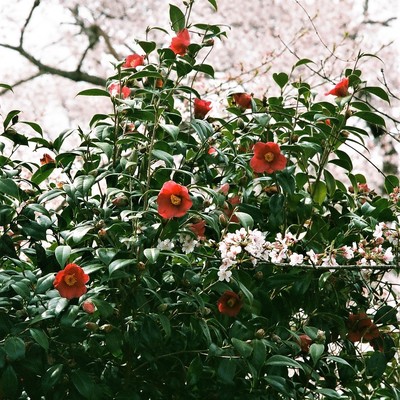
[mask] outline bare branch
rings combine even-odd
[[[71,71],[62,70],[57,68],[52,67],[44,64],[37,59],[20,46],[14,46],[2,43],[0,43],[0,46],[13,50],[17,52],[24,57],[34,65],[38,68],[41,74],[51,74],[60,76],[71,80],[77,82],[83,81],[95,85],[104,87],[106,83],[106,79],[96,76],[88,74],[79,70]]]

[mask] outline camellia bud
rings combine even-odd
[[[137,267],[137,268],[139,271],[143,271],[147,268],[146,267],[144,262],[138,262]]]
[[[86,329],[87,329],[94,332],[95,330],[96,332],[99,328],[98,324],[97,324],[93,322],[86,322],[85,325]]]
[[[263,272],[261,271],[257,271],[254,275],[255,279],[260,280],[262,280],[264,276],[263,277]]]
[[[162,304],[160,304],[157,308],[159,312],[165,312],[168,308],[168,304],[164,303]]]
[[[264,329],[260,328],[262,329],[258,329],[255,334],[255,336],[257,339],[261,339],[265,337],[265,333]]]
[[[238,118],[237,120],[237,124],[238,128],[243,129],[245,126],[245,124],[242,118]]]
[[[127,197],[125,196],[118,196],[112,200],[112,204],[116,206],[117,207],[123,207],[127,206],[129,202]]]
[[[205,47],[209,47],[214,45],[214,39],[210,39],[206,41],[205,40],[204,45]]]
[[[85,312],[89,314],[93,314],[95,312],[96,308],[92,301],[90,300],[85,300],[82,304],[82,308]]]
[[[221,225],[221,226],[226,227],[228,223],[227,217],[223,214],[220,214],[219,217],[219,221]]]
[[[100,329],[101,330],[105,332],[106,333],[108,333],[112,331],[114,327],[110,324],[105,324],[101,326]]]
[[[324,331],[320,330],[318,330],[317,333],[315,341],[318,343],[324,343],[326,339],[326,336]]]
[[[271,338],[273,341],[277,343],[281,343],[282,341],[282,340],[278,335],[274,334],[273,334]]]

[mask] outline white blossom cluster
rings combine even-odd
[[[186,235],[183,234],[178,237],[178,243],[181,247],[183,253],[188,254],[192,253],[199,244],[199,241],[194,239],[191,235],[188,234]],[[171,251],[175,248],[176,242],[175,242],[170,239],[161,240],[159,239],[156,247],[161,251]]]
[[[346,245],[336,249],[328,250],[323,253],[315,253],[312,249],[302,254],[293,251],[293,246],[302,239],[304,235],[295,236],[290,231],[284,234],[278,233],[274,242],[270,242],[265,239],[266,235],[258,230],[247,230],[243,228],[232,233],[228,233],[218,245],[222,261],[218,273],[219,280],[229,282],[232,275],[232,269],[245,262],[251,262],[254,267],[260,260],[277,264],[285,263],[293,266],[303,264],[333,267],[339,266],[338,255],[349,262],[353,261],[356,265],[365,266],[373,266],[391,263],[395,258],[391,247],[386,248],[381,245],[386,241],[397,246],[399,242],[399,229],[389,229],[383,222],[376,227],[373,240],[369,241],[363,239],[358,243],[354,243],[350,246]]]

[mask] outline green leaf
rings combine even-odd
[[[314,365],[316,365],[318,361],[321,357],[324,352],[324,345],[322,344],[314,343],[312,344],[311,344],[309,352],[313,361]]]
[[[15,182],[12,179],[6,178],[2,179],[0,179],[0,193],[9,195],[10,196],[14,198],[19,199],[19,188]]]
[[[250,344],[236,338],[232,338],[231,340],[233,345],[236,350],[242,357],[247,358],[252,354],[253,348]]]
[[[156,43],[152,41],[137,41],[137,44],[143,49],[146,54],[149,54],[156,49]]]
[[[176,126],[171,124],[160,124],[160,127],[166,132],[176,141],[180,132],[179,127]]]
[[[0,388],[2,391],[2,398],[6,399],[15,400],[19,398],[18,393],[18,378],[16,373],[14,369],[10,364],[5,369],[1,376],[0,383]]]
[[[28,146],[29,144],[28,140],[26,136],[17,132],[16,130],[12,128],[8,128],[2,135],[10,140],[16,145]]]
[[[111,276],[116,271],[126,267],[127,266],[133,265],[137,263],[136,262],[134,259],[117,259],[109,264],[108,268],[109,270],[109,275]]]
[[[82,196],[86,196],[89,192],[94,184],[95,181],[95,177],[91,175],[80,175],[75,179],[74,186],[76,190],[80,192]]]
[[[316,389],[316,392],[321,394],[325,396],[324,399],[343,399],[343,398],[339,393],[332,389],[326,388],[322,388],[324,389]]]
[[[41,385],[43,390],[45,394],[51,389],[55,386],[60,379],[62,375],[63,368],[63,364],[56,364],[48,368],[46,372],[43,376],[41,380]]]
[[[378,310],[374,316],[374,323],[377,324],[387,325],[392,324],[396,325],[398,323],[397,318],[397,309],[392,307],[388,305],[385,305],[378,309]]]
[[[213,7],[215,11],[218,11],[217,4],[216,0],[208,0],[208,1]]]
[[[41,347],[47,351],[49,350],[49,341],[47,335],[41,330],[32,328],[29,330],[32,337]]]
[[[59,245],[55,250],[55,256],[57,260],[62,269],[65,265],[71,254],[71,247],[67,245]]]
[[[91,377],[87,372],[82,370],[83,369],[76,369],[71,375],[71,380],[75,387],[82,396],[86,399],[94,399],[94,384]]]
[[[394,175],[387,175],[385,178],[384,185],[385,189],[388,194],[392,193],[395,187],[399,187],[400,186],[400,182],[398,177]]]
[[[1,87],[7,90],[13,91],[12,86],[2,83],[0,83],[0,87]]]
[[[156,261],[160,253],[160,250],[156,248],[148,248],[144,250],[144,254],[150,263],[150,264],[154,264]]]
[[[248,229],[252,229],[254,225],[254,221],[252,217],[248,214],[243,212],[235,212],[235,216],[239,219],[239,221],[244,228]]]
[[[314,182],[311,187],[312,193],[312,197],[315,202],[320,205],[323,203],[326,198],[327,192],[327,187],[325,183],[325,182],[321,181]]]
[[[185,27],[185,16],[184,14],[177,6],[170,4],[169,13],[172,30],[177,33],[184,29]]]
[[[222,359],[218,367],[217,372],[218,377],[222,380],[223,383],[229,384],[233,384],[233,379],[235,375],[236,369],[236,361],[233,359]]]
[[[281,72],[282,73],[273,73],[272,78],[273,76],[274,81],[278,84],[281,89],[287,84],[289,80],[289,76],[285,73]]]
[[[24,282],[23,281],[19,281],[12,284],[11,285],[11,286],[17,294],[21,296],[24,299],[28,299],[30,296],[30,289],[28,285]]]
[[[152,70],[146,69],[144,69],[140,71],[135,73],[131,76],[131,79],[154,78],[157,79],[162,79],[163,77],[159,72]]]
[[[379,351],[375,351],[367,361],[366,366],[366,374],[371,377],[372,380],[381,378],[386,368],[387,361],[385,355]]]
[[[166,164],[167,167],[172,168],[174,165],[174,160],[171,154],[167,153],[166,151],[155,149],[153,149],[152,154],[152,156],[158,160],[163,160]]]
[[[21,111],[19,110],[13,110],[8,113],[3,122],[3,126],[5,131],[9,126],[10,122],[12,122],[15,116],[16,117]],[[13,124],[14,123],[10,124],[13,125]]]
[[[305,59],[301,59],[298,61],[296,63],[293,67],[293,69],[302,65],[309,64],[309,63],[313,63],[315,62],[309,59],[303,58]]]
[[[187,384],[190,386],[196,385],[200,379],[203,370],[203,366],[199,355],[197,355],[191,362],[188,369],[187,374]]]
[[[301,364],[294,360],[286,356],[280,355],[272,355],[265,363],[265,365],[270,366],[284,366],[288,367],[297,368],[303,370],[303,366]]]
[[[360,118],[369,123],[377,125],[384,126],[386,125],[385,120],[379,115],[373,112],[363,111],[356,111],[352,116]]]
[[[326,184],[327,192],[330,195],[328,196],[333,196],[335,192],[336,188],[336,180],[332,174],[327,170],[324,170],[324,176]]]
[[[390,105],[390,100],[388,94],[383,88],[374,86],[367,86],[369,87],[365,87],[361,90],[375,95],[376,96],[389,103]]]
[[[43,133],[42,129],[39,124],[33,122],[25,121],[18,121],[21,123],[29,126],[35,131],[40,134],[44,134]]]
[[[78,93],[76,96],[99,96],[110,97],[110,96],[109,92],[103,89],[93,88],[94,89],[90,89],[84,90]]]
[[[196,65],[192,68],[195,70],[203,73],[208,75],[213,78],[214,78],[214,73],[215,75],[214,69],[211,65],[205,64],[198,64],[200,65]]]
[[[261,369],[264,364],[266,357],[266,347],[263,341],[263,340],[258,339],[254,339],[252,343],[253,345],[253,352],[252,356],[251,363],[256,369],[258,371]]]
[[[7,355],[7,356],[10,361],[14,361],[22,359],[25,357],[25,344],[23,340],[17,337],[9,337],[5,340],[4,345],[4,349]]]
[[[48,163],[38,168],[32,176],[31,181],[37,185],[38,185],[48,178],[56,167],[55,163]]]

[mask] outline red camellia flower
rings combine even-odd
[[[348,340],[352,342],[363,341],[370,341],[379,337],[380,333],[378,328],[367,315],[366,313],[361,313],[357,314],[349,314],[347,325],[349,330],[347,336]]]
[[[217,304],[219,312],[226,315],[233,317],[235,316],[239,313],[242,306],[242,301],[238,294],[232,291],[225,291],[219,299],[218,298]]]
[[[121,94],[124,99],[126,98],[130,95],[131,89],[126,86],[121,87],[119,83],[113,83],[109,86],[108,90],[111,96],[114,97],[121,96]]]
[[[312,340],[309,336],[305,334],[301,334],[300,336],[299,334],[299,344],[301,348],[302,353],[303,353],[307,354],[309,351],[311,343],[312,345]]]
[[[173,38],[171,43],[170,48],[175,54],[180,55],[182,56],[186,54],[188,46],[190,45],[190,37],[189,32],[187,29],[183,29]]]
[[[244,109],[251,109],[252,105],[251,104],[252,97],[250,94],[244,93],[234,93],[233,96],[235,103],[238,107],[240,107]]]
[[[59,291],[61,297],[68,298],[66,299],[78,298],[87,292],[87,289],[85,285],[89,280],[89,275],[85,274],[82,268],[74,263],[70,263],[62,270],[58,272],[53,283],[55,288]]]
[[[169,219],[175,217],[183,217],[192,206],[192,202],[189,195],[187,188],[183,186],[178,184],[171,180],[167,182],[163,185],[157,198],[158,209],[158,213],[164,218]]]
[[[135,68],[144,64],[144,56],[142,56],[137,54],[133,54],[126,57],[125,62],[122,66],[124,68]]]
[[[51,163],[55,163],[55,160],[48,154],[46,152],[40,160],[40,164],[43,165]]]
[[[211,109],[211,102],[197,98],[195,98],[194,101],[194,115],[196,119],[203,119],[206,115]]]
[[[286,166],[287,160],[285,156],[281,154],[279,145],[273,142],[261,143],[263,142],[259,142],[254,145],[254,156],[251,158],[250,163],[251,168],[257,173],[266,173],[270,174],[274,172],[279,170],[283,170]]]
[[[344,97],[349,95],[348,89],[349,85],[349,79],[346,77],[347,78],[343,78],[333,89],[326,93],[324,94],[327,95],[333,95],[339,97]]]

